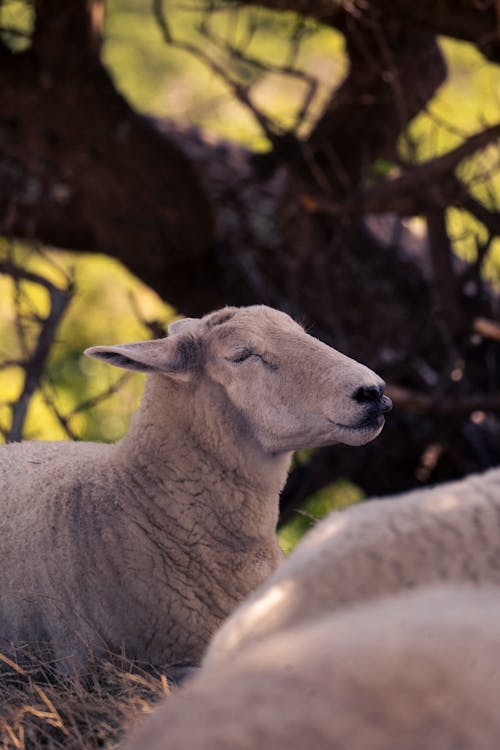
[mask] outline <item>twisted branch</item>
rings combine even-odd
[[[67,287],[61,289],[45,278],[37,274],[18,267],[10,262],[0,262],[0,274],[8,275],[16,280],[29,281],[45,288],[49,295],[49,312],[46,318],[39,320],[41,325],[36,344],[31,354],[20,364],[24,370],[24,380],[20,396],[11,406],[11,425],[5,436],[7,442],[21,441],[30,401],[38,387],[59,326],[73,295],[74,289],[72,280],[68,280]]]

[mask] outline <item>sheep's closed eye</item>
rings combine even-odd
[[[265,366],[272,370],[277,370],[278,366],[277,364],[268,360],[262,355],[256,352],[248,347],[243,348],[230,357],[226,357],[226,360],[232,363],[240,364],[253,357],[260,360]]]
[[[227,357],[225,358],[234,363],[239,363],[243,362],[253,356],[259,356],[253,351],[248,347],[239,351],[231,357]]]

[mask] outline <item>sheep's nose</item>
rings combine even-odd
[[[363,386],[358,388],[353,395],[354,400],[361,404],[377,404],[382,400],[384,389],[384,384],[379,386]]]
[[[355,391],[353,395],[354,400],[363,405],[371,405],[376,406],[379,412],[383,414],[389,412],[392,408],[392,402],[390,398],[384,394],[385,385],[383,384],[379,386],[362,386]]]

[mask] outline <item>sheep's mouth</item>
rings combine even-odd
[[[336,422],[330,418],[329,421],[335,427],[355,432],[365,430],[379,429],[385,425],[385,418],[383,414],[378,413],[376,414],[371,414],[364,417],[361,420],[354,424],[348,425]]]
[[[331,425],[335,425],[335,442],[339,442],[352,446],[359,446],[370,442],[378,436],[384,427],[385,421],[383,414],[373,413],[364,417],[355,424],[348,425],[336,423],[334,420],[329,420]]]
[[[357,429],[362,429],[366,428],[371,429],[377,429],[385,424],[385,418],[383,414],[379,413],[375,413],[366,416],[356,425]]]

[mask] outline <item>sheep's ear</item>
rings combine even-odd
[[[171,337],[171,335],[175,335],[181,332],[188,327],[199,319],[193,318],[185,318],[173,322],[168,325],[168,333]]]
[[[96,346],[86,349],[84,354],[89,357],[101,360],[110,364],[121,368],[143,372],[160,372],[180,380],[189,380],[199,364],[201,357],[201,348],[199,343],[195,338],[187,337],[180,340],[166,338],[111,346]]]

